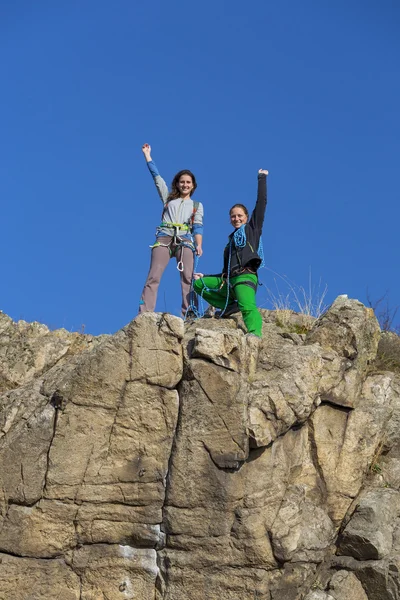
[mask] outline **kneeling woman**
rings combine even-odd
[[[247,208],[241,204],[235,204],[230,210],[230,220],[234,230],[229,237],[229,241],[224,251],[224,260],[223,273],[219,275],[204,275],[200,273],[195,274],[194,290],[210,304],[222,310],[221,316],[226,316],[240,310],[249,333],[261,337],[262,333],[262,321],[261,316],[257,308],[255,299],[258,282],[257,271],[262,261],[258,252],[267,201],[267,187],[266,182],[268,171],[260,169],[258,173],[258,191],[256,204],[250,219]]]

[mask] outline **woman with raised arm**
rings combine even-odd
[[[268,171],[260,169],[258,173],[258,191],[256,204],[250,219],[247,208],[242,204],[235,204],[229,211],[231,225],[235,228],[229,237],[229,241],[224,251],[223,274],[206,276],[201,273],[195,273],[194,291],[211,305],[221,310],[220,316],[228,316],[236,312],[241,312],[249,335],[262,336],[262,318],[257,308],[255,299],[258,282],[257,271],[262,262],[260,243],[267,201],[267,187],[266,183]]]
[[[139,313],[155,310],[158,289],[161,277],[171,257],[175,257],[180,274],[182,294],[182,317],[186,313],[189,303],[190,288],[193,274],[194,254],[202,256],[203,206],[200,202],[193,201],[191,197],[197,186],[195,177],[191,171],[187,170],[179,171],[173,179],[170,193],[164,180],[160,175],[156,166],[151,157],[151,148],[149,144],[143,144],[142,150],[159,195],[163,203],[163,207],[160,224],[156,230],[156,240],[152,247],[150,268],[139,305]]]

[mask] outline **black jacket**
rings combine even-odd
[[[227,276],[230,247],[231,247],[230,277],[238,275],[245,270],[256,272],[261,263],[261,259],[257,252],[262,231],[267,201],[267,186],[266,182],[267,176],[261,172],[258,176],[258,191],[256,204],[249,221],[245,224],[246,246],[237,248],[232,238],[236,230],[231,233],[229,237],[229,242],[224,250],[224,260],[223,273]]]

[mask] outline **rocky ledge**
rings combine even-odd
[[[94,337],[12,320],[0,313],[0,600],[393,600],[400,599],[400,374],[378,366],[376,359],[381,333],[373,312],[357,301],[341,295],[321,318],[307,325],[301,315],[263,311],[263,340],[245,336],[240,318],[225,320],[201,319],[190,325],[169,314],[145,313],[114,335]]]

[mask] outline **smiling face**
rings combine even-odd
[[[230,209],[230,220],[232,225],[236,230],[248,221],[248,216],[247,209],[242,205],[236,205]]]
[[[192,178],[190,175],[184,174],[179,179],[177,185],[179,191],[183,197],[188,196],[190,195],[194,187]]]
[[[193,173],[189,170],[180,170],[174,177],[171,186],[171,191],[168,197],[169,200],[176,199],[180,198],[185,200],[190,198],[196,189],[197,185],[196,179]]]

